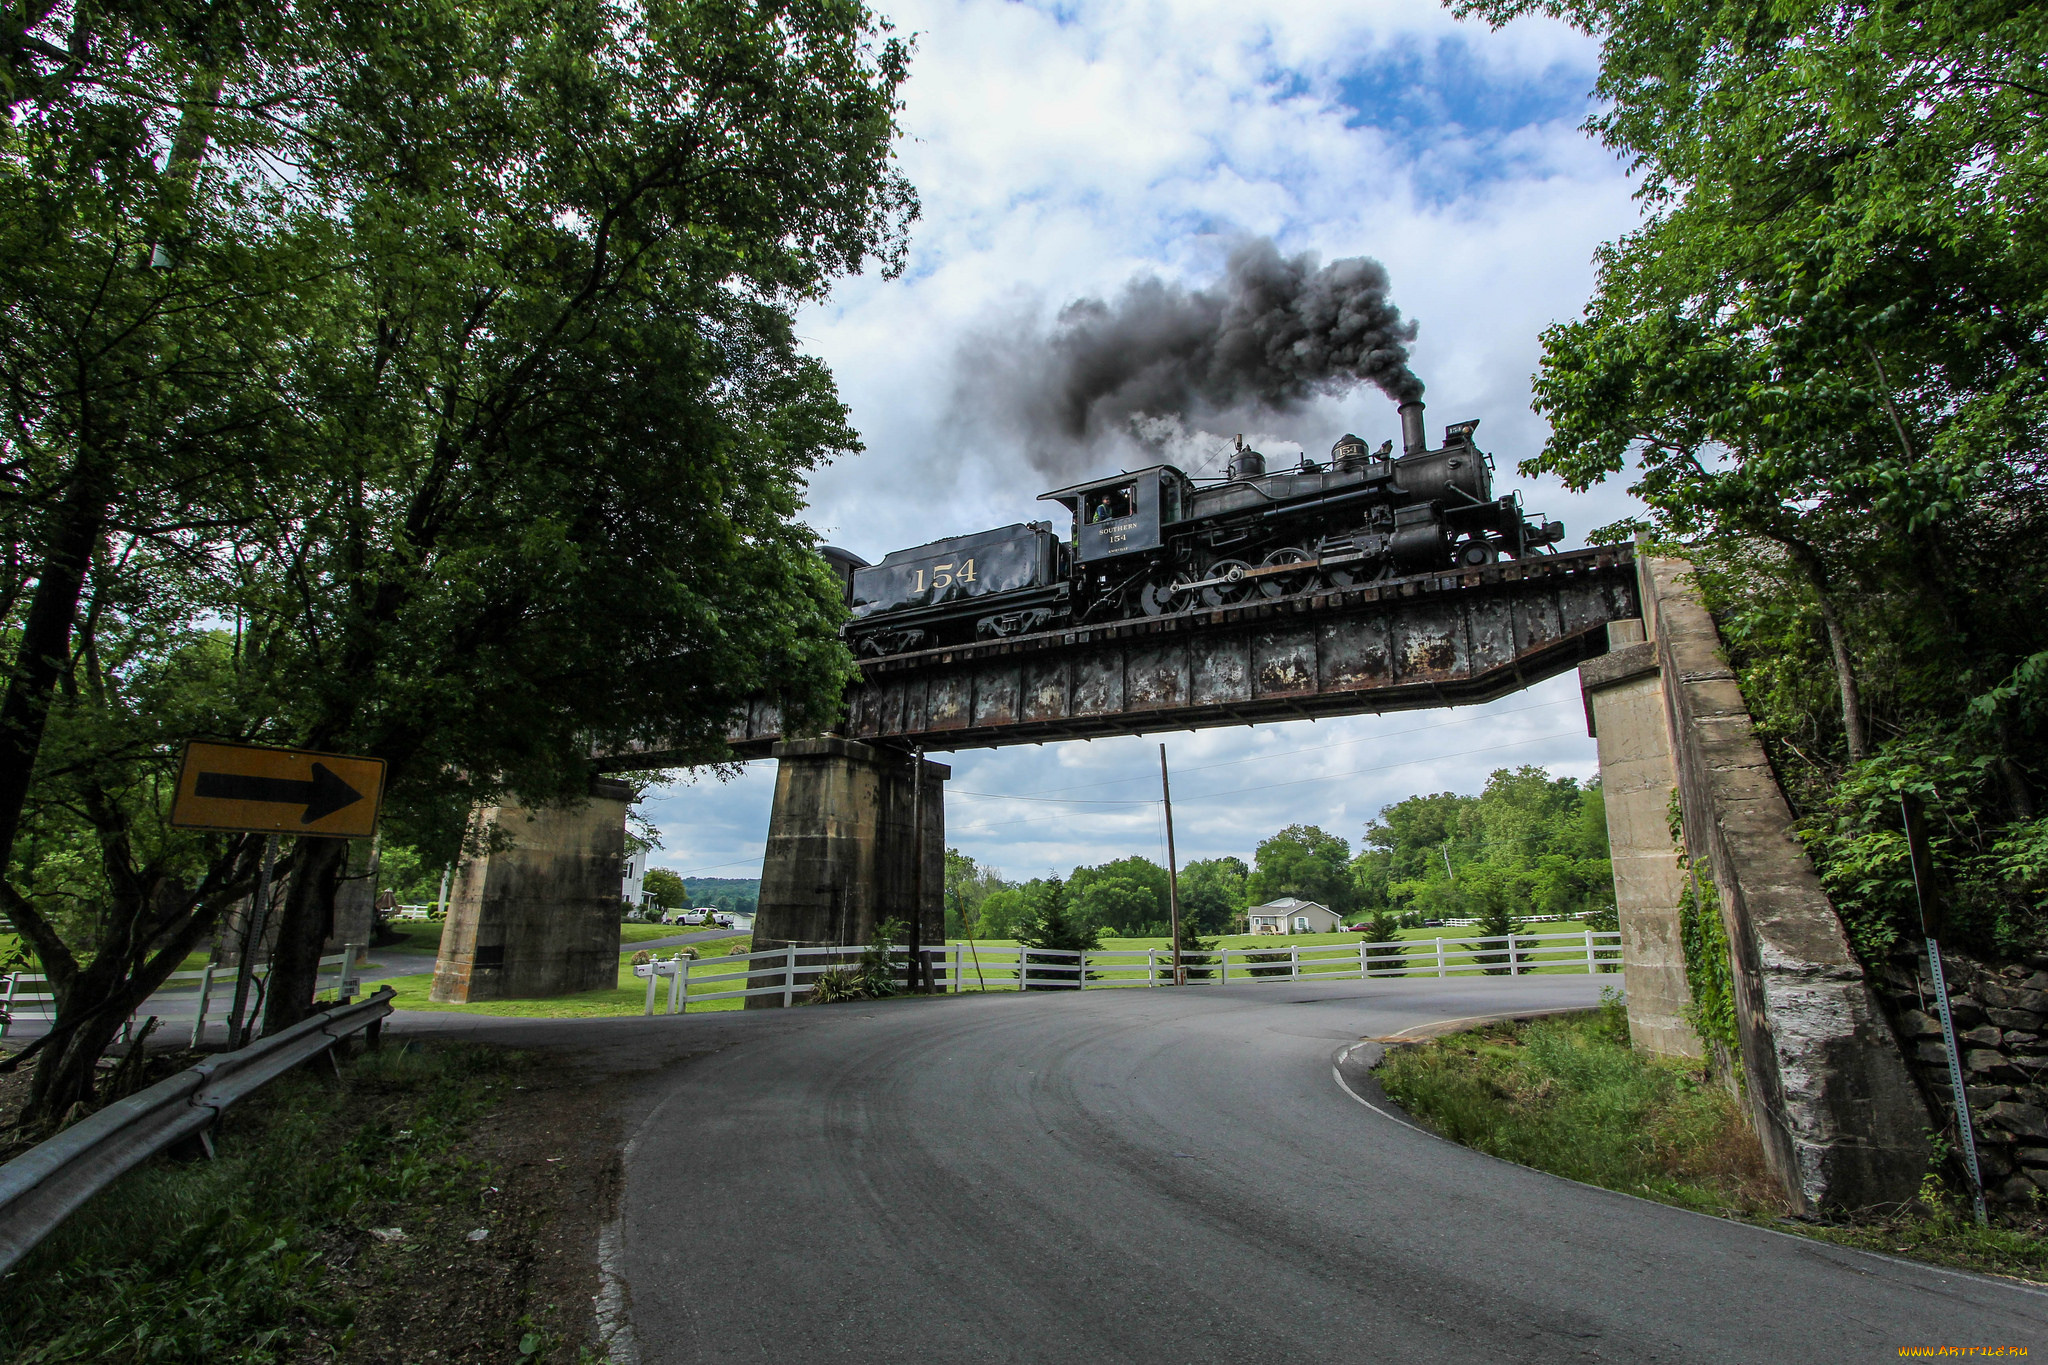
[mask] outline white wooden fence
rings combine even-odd
[[[1281,944],[1234,947],[1207,954],[1183,953],[1182,960],[1190,985],[1254,984],[1305,979],[1338,980],[1410,976],[1436,977],[1571,972],[1595,973],[1620,969],[1620,933],[1585,930],[1550,934],[1517,934],[1452,941],[1444,939],[1299,946]],[[1167,948],[1079,951],[954,943],[922,949],[935,989],[949,991],[1155,987],[1172,984],[1172,953]],[[856,946],[789,947],[694,961],[682,954],[637,965],[634,972],[646,980],[645,1015],[682,1013],[689,1005],[772,995],[789,1005],[808,995],[817,977],[828,970],[851,966],[865,950]],[[907,949],[892,949],[899,982],[907,976]]]
[[[236,967],[210,964],[202,969],[175,972],[124,1024],[118,1041],[125,1043],[140,1020],[154,1015],[162,1024],[190,1024],[190,1045],[196,1048],[206,1041],[206,1030],[215,1020],[224,1024],[231,1009]],[[54,1015],[56,1002],[45,975],[23,972],[0,976],[0,1039],[23,1027],[34,1034],[46,1031]],[[360,948],[346,945],[342,953],[320,958],[315,995],[340,1000],[354,995],[359,984],[354,963]],[[267,981],[270,965],[263,961],[255,965],[252,975],[256,981]],[[262,996],[252,987],[248,1008],[253,1010]]]

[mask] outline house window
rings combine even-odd
[[[1308,932],[1310,928],[1310,924],[1309,919],[1305,916],[1296,916],[1294,919],[1294,926],[1295,932]]]

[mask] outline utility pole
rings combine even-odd
[[[909,957],[907,986],[911,993],[920,993],[924,984],[921,957],[921,923],[924,901],[925,850],[924,846],[922,748],[914,745],[912,756],[913,809],[913,903],[909,923]]]
[[[1177,866],[1175,854],[1169,779],[1165,743],[1159,745],[1169,867],[1169,902],[1171,941],[1174,985],[1186,985],[1184,968],[1182,963],[1180,937],[1180,916],[1177,891]]]

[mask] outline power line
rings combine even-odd
[[[1242,758],[1186,767],[1178,770],[1190,773],[1257,762],[1271,761],[1300,754],[1322,752],[1369,742],[1380,742],[1449,726],[1471,724],[1474,717],[1462,717],[1387,733],[1364,736],[1354,739],[1275,752],[1255,754]],[[949,789],[948,795],[978,796],[1009,800],[1056,800],[1054,793],[1098,788],[1149,779],[1142,777],[1123,777],[1053,789],[1043,789],[1040,793],[1015,795],[998,794]],[[1509,715],[1564,705],[1576,699],[1561,698],[1555,701],[1539,703],[1492,713],[1496,715]],[[1073,801],[1068,804],[1088,804],[1082,801]],[[1127,804],[1119,802],[1102,802],[1101,804]]]
[[[1496,751],[1559,738],[1571,737],[1577,732],[1569,730],[1446,754],[1435,755],[1391,764],[1280,782],[1266,783],[1181,797],[1182,803],[1243,795],[1295,786],[1354,777],[1376,772],[1393,772],[1406,767]],[[971,826],[961,831],[978,833],[1030,824],[1054,822],[1070,818],[1062,815],[1050,815],[989,825]],[[1128,804],[1158,806],[1158,801],[1128,803]]]

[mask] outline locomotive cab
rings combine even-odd
[[[1073,540],[1077,562],[1085,564],[1159,550],[1163,543],[1162,527],[1183,517],[1192,484],[1178,468],[1161,465],[1048,492],[1039,498],[1063,504],[1073,517]]]

